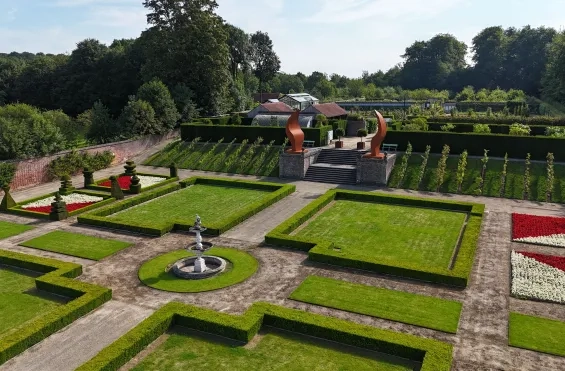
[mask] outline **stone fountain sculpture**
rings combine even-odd
[[[224,259],[214,256],[209,256],[203,255],[206,251],[213,247],[213,244],[209,242],[203,242],[201,234],[208,229],[202,226],[200,215],[196,215],[196,221],[189,231],[196,234],[196,238],[195,242],[188,245],[187,250],[196,252],[196,256],[181,259],[172,265],[172,272],[178,277],[186,279],[201,279],[210,277],[219,274],[225,270],[227,263]]]

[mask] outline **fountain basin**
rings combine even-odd
[[[225,259],[213,256],[204,256],[200,257],[204,260],[207,269],[203,272],[195,272],[195,263],[198,258],[199,257],[194,256],[181,259],[174,263],[171,270],[177,277],[194,280],[199,279],[204,279],[221,273],[226,269],[227,263]]]

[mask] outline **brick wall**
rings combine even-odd
[[[138,155],[156,145],[179,135],[179,131],[175,131],[162,135],[149,135],[136,140],[131,140],[100,145],[79,149],[78,152],[87,152],[92,154],[109,150],[115,154],[113,165],[122,163],[129,159]],[[54,155],[26,160],[14,161],[17,166],[16,174],[10,186],[14,190],[30,187],[51,181],[47,175],[47,166],[51,161],[60,156],[70,152],[71,151],[64,151]]]

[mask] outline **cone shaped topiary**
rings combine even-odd
[[[74,192],[76,190],[75,189],[72,184],[71,177],[68,175],[63,175],[61,178],[61,186],[59,189],[59,193],[63,195],[68,195]]]
[[[52,220],[59,221],[68,218],[68,212],[66,207],[66,203],[63,201],[61,196],[59,192],[58,191],[55,195],[55,199],[53,203],[51,203],[51,211],[49,215],[49,219]]]
[[[170,177],[173,178],[178,176],[178,169],[176,164],[175,163],[171,163],[170,167],[169,165],[170,173]]]
[[[133,176],[136,171],[136,169],[135,171],[136,166],[135,162],[131,160],[127,161],[126,160],[126,164],[124,167],[125,171],[125,175]]]
[[[0,211],[6,211],[10,208],[16,206],[16,203],[12,197],[9,192],[11,188],[7,185],[5,185],[1,188],[4,192],[4,196],[0,204]]]
[[[118,182],[118,178],[116,176],[112,176],[110,177],[111,185],[111,196],[116,199],[120,200],[124,199],[124,194]]]
[[[131,178],[129,191],[135,194],[139,194],[141,191],[141,187],[140,180],[136,173],[135,171],[132,177]]]

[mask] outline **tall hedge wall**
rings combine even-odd
[[[275,140],[275,144],[279,145],[283,143],[286,137],[285,127],[240,126],[224,125],[210,125],[190,123],[181,125],[181,138],[185,141],[190,141],[200,136],[201,141],[217,141],[224,137],[224,142],[230,142],[235,139],[239,143],[245,139],[251,142],[255,141],[258,137],[262,137],[265,143]],[[311,140],[315,142],[315,146],[325,145],[328,131],[332,129],[330,126],[319,128],[303,128],[305,135],[305,140]]]
[[[452,123],[455,127],[451,132],[460,133],[473,133],[474,123]],[[508,135],[510,130],[510,125],[506,124],[488,124],[492,134],[501,134]],[[529,125],[531,131],[531,135],[536,136],[544,136],[548,126],[544,125]],[[441,131],[441,127],[448,123],[442,122],[428,122],[429,131]]]
[[[458,123],[473,123],[494,124],[509,125],[518,122],[523,124],[532,125],[561,126],[565,126],[565,117],[548,117],[544,116],[522,117],[508,116],[510,117],[487,117],[483,116],[477,117],[470,117],[462,116],[458,117],[444,116],[439,116],[435,117],[427,118],[430,122],[440,122],[447,123],[445,122]],[[414,118],[417,116],[410,116],[407,118]]]
[[[489,155],[495,157],[504,157],[506,152],[510,158],[524,158],[529,152],[534,160],[545,160],[548,152],[552,152],[558,160],[565,158],[565,140],[560,138],[544,137],[539,136],[535,137],[526,137],[503,135],[464,133],[440,132],[430,132],[389,131],[385,140],[386,143],[394,143],[399,145],[398,150],[404,151],[409,141],[412,145],[414,152],[424,152],[427,145],[431,145],[431,153],[440,153],[445,144],[450,145],[450,153],[457,154],[467,150],[469,155],[482,156],[485,149],[489,150]]]

